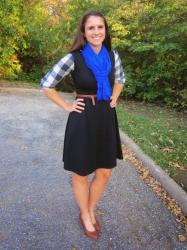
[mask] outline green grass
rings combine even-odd
[[[172,110],[157,106],[153,104],[149,104],[127,101],[120,100],[117,109],[118,119],[120,128],[139,145],[145,153],[151,157],[154,161],[164,169],[167,169],[171,175],[175,174],[180,172],[180,168],[183,167],[187,170],[187,117],[184,113],[180,113]]]

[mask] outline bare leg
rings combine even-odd
[[[110,176],[111,176],[112,172],[112,169],[108,169],[101,168],[97,169],[96,168],[95,174],[90,185],[89,203],[89,211],[93,225],[96,222],[94,214],[94,209],[98,200],[99,200],[102,194],[103,193]]]
[[[88,207],[89,195],[89,188],[88,177],[86,176],[81,176],[75,173],[73,173],[72,176],[72,187],[76,201],[80,209],[81,215],[81,216],[88,231],[95,231],[95,229],[91,221],[91,217],[90,216]]]

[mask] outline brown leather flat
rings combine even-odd
[[[97,230],[93,231],[89,231],[87,230],[81,217],[81,213],[79,216],[81,226],[82,225],[85,235],[91,238],[92,239],[97,240],[99,236],[98,231]]]
[[[95,228],[99,233],[101,229],[100,224],[96,219],[96,223],[93,224]]]

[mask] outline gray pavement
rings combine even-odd
[[[187,237],[181,225],[153,192],[139,177],[137,172],[129,162],[118,161],[118,166],[113,170],[113,174],[105,191],[97,207],[98,217],[102,225],[101,235],[98,241],[93,241],[85,236],[78,222],[78,208],[73,197],[71,187],[71,173],[63,169],[62,156],[64,132],[68,114],[53,103],[40,91],[30,91],[16,94],[6,93],[0,94],[0,169],[0,249],[6,250],[19,249],[53,250],[86,249],[103,249],[145,250],[158,249],[187,249],[187,242],[179,242],[178,235],[182,234]],[[73,95],[63,93],[63,97],[67,100],[71,100]],[[93,175],[89,175],[90,181]]]
[[[172,197],[177,202],[181,209],[184,215],[187,216],[187,194],[178,183],[182,183],[185,183],[184,188],[184,190],[186,185],[187,187],[187,183],[184,181],[187,181],[187,172],[185,177],[185,172],[178,175],[179,182],[175,182],[160,166],[147,155],[144,152],[128,135],[121,130],[120,131],[121,141],[130,148],[133,152],[135,156],[143,165],[145,167],[149,170],[151,174],[162,186],[167,192],[171,198]]]

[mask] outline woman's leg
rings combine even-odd
[[[86,176],[81,176],[75,173],[73,173],[72,176],[72,187],[75,198],[78,205],[80,209],[81,215],[81,216],[88,231],[95,231],[95,229],[91,221],[91,217],[90,217],[88,205],[89,199],[89,188],[88,177]]]
[[[92,223],[94,223],[96,222],[94,214],[94,209],[98,200],[99,200],[102,194],[103,193],[107,183],[112,173],[112,169],[98,168],[95,172],[95,176],[94,176],[90,185],[89,203],[89,212],[91,217]]]

